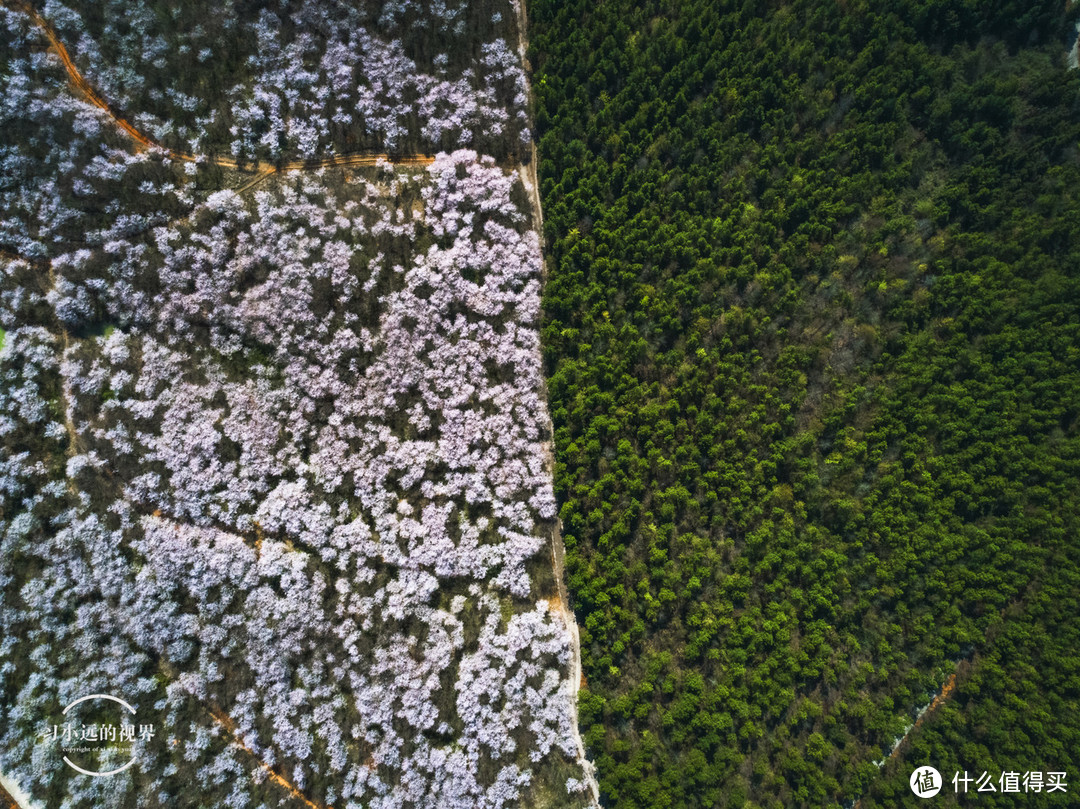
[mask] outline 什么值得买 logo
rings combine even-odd
[[[942,787],[942,779],[940,774],[934,767],[924,766],[916,769],[909,778],[909,784],[913,792],[922,799],[936,796]]]

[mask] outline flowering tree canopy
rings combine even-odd
[[[417,141],[444,148],[426,169],[295,170],[253,187],[204,162],[185,165],[127,141],[105,112],[75,95],[26,14],[0,8],[1,114],[14,137],[0,146],[0,327],[0,769],[50,806],[175,806],[180,800],[235,807],[278,806],[285,788],[320,807],[438,807],[585,806],[585,772],[574,730],[571,633],[553,601],[548,548],[556,522],[539,346],[540,237],[519,175],[476,149],[480,131],[512,153],[525,130],[525,80],[509,5],[474,31],[463,3],[385,4],[376,18],[333,3],[270,3],[252,18],[246,4],[226,3],[215,19],[183,19],[169,31],[151,3],[103,3],[104,13],[52,1],[42,10],[106,94],[159,137],[213,150],[224,118],[236,157],[297,159],[376,141],[389,148]],[[116,694],[154,720],[157,732],[134,742],[137,766],[104,780],[76,776],[39,731],[84,694]],[[252,47],[219,98],[195,96],[185,76],[150,81],[180,58],[210,66],[233,39]],[[452,45],[469,40],[469,64],[450,64]],[[179,109],[172,132],[161,115]]]

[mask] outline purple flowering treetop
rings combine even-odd
[[[455,64],[442,49],[469,37],[465,4],[386,4],[375,17],[331,3],[270,3],[256,15],[226,2],[219,18],[166,34],[153,4],[127,4],[129,26],[51,1],[42,10],[76,53],[97,61],[86,70],[121,104],[141,104],[156,91],[164,99],[139,120],[153,130],[161,110],[184,109],[171,136],[200,149],[197,132],[220,133],[209,117],[229,117],[232,154],[246,158],[312,156],[373,135],[387,148],[414,142],[449,145],[427,169],[376,168],[286,172],[241,192],[205,166],[181,166],[125,142],[104,112],[71,95],[54,55],[39,50],[25,15],[0,7],[1,103],[13,137],[0,147],[0,523],[0,770],[38,799],[68,806],[280,806],[290,792],[321,808],[589,806],[587,769],[575,731],[572,635],[551,583],[550,545],[556,522],[539,351],[540,239],[519,174],[478,151],[477,133],[523,132],[526,87],[519,52],[507,45],[509,5],[481,31],[469,65]],[[75,775],[41,733],[74,698],[103,692],[125,698],[157,729],[135,743],[136,766],[106,780]],[[228,30],[252,47],[220,106],[208,110],[179,83],[146,82],[181,57],[205,65],[222,58],[211,43]],[[442,45],[421,57],[417,36]]]

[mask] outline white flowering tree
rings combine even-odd
[[[105,96],[154,137],[192,151],[222,149],[244,159],[298,159],[361,145],[447,147],[426,167],[285,172],[247,192],[230,191],[205,164],[184,166],[126,141],[107,115],[69,92],[64,71],[25,15],[0,7],[1,111],[15,136],[0,146],[0,327],[0,761],[0,769],[49,806],[278,806],[290,799],[334,807],[441,807],[583,806],[590,803],[574,730],[570,632],[551,598],[548,547],[555,521],[539,354],[540,244],[518,174],[477,149],[498,140],[500,157],[513,154],[525,132],[526,86],[510,7],[483,12],[454,2],[384,3],[376,14],[333,3],[225,4],[216,18],[164,20],[156,4],[107,2],[93,13],[76,2],[50,2],[42,10]],[[105,780],[77,776],[39,735],[67,703],[90,692],[122,695],[156,726],[135,744],[136,767]],[[176,64],[212,67],[230,42],[247,54],[217,99],[199,98]]]

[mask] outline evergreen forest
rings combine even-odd
[[[920,805],[907,783],[913,768],[932,764],[948,782],[939,804],[1074,806],[1080,783],[1036,796],[1005,792],[997,779],[1007,772],[1063,771],[1080,778],[1080,150],[1080,72],[1067,67],[1078,10],[1061,2],[1001,0],[795,0],[791,2],[535,0],[529,4],[530,49],[546,252],[543,341],[556,451],[555,484],[566,551],[567,584],[580,627],[584,682],[577,709],[587,752],[597,765],[602,803],[612,809]],[[954,794],[953,772],[991,776],[996,792]]]

